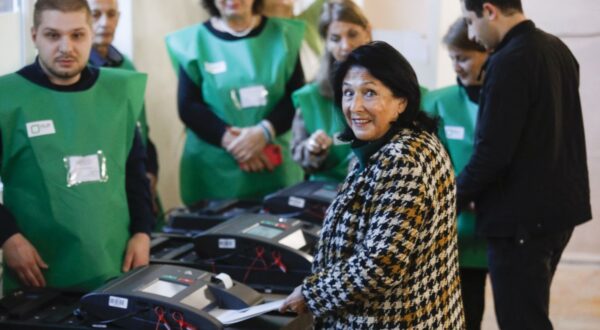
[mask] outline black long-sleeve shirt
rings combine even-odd
[[[150,190],[145,168],[146,154],[140,134],[136,131],[131,149],[126,164],[126,191],[131,222],[130,223],[130,232],[132,235],[136,233],[150,233],[154,225],[154,217],[152,213]],[[75,84],[67,86],[56,85],[51,82],[45,74],[37,61],[35,63],[25,67],[17,73],[37,85],[63,92],[71,92],[84,91],[94,86],[99,76],[99,69],[88,67],[82,72],[80,80]],[[19,232],[18,226],[14,217],[4,205],[0,204],[0,247],[11,236]],[[2,141],[0,135],[0,154],[2,154]]]
[[[178,105],[180,120],[199,137],[207,142],[220,147],[222,137],[229,123],[226,123],[215,114],[205,102],[201,93],[200,86],[191,80],[184,70],[180,66],[179,71],[178,96]],[[294,71],[291,77],[286,84],[285,94],[270,113],[264,118],[272,124],[277,136],[286,132],[291,128],[295,110],[291,98],[291,94],[305,84],[300,58],[298,57]],[[225,32],[217,31],[208,20],[204,23],[208,30],[217,37],[224,40],[236,40],[253,37],[259,35],[266,25],[268,18],[262,17],[261,23],[246,36],[238,37]]]
[[[524,21],[509,31],[490,57],[485,67],[485,79],[481,95],[479,115],[475,135],[475,145],[472,157],[456,181],[459,205],[475,199],[477,210],[478,230],[486,236],[513,237],[524,235],[539,235],[568,229],[591,218],[590,196],[582,113],[579,92],[579,65],[570,51],[559,39],[536,28],[532,21]]]

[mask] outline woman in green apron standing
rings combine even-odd
[[[447,47],[457,75],[457,85],[452,86],[429,92],[424,99],[424,110],[429,113],[440,118],[440,129],[438,134],[448,151],[457,175],[468,162],[473,151],[474,134],[478,110],[478,98],[483,78],[481,74],[482,67],[488,56],[484,48],[468,38],[467,27],[463,20],[459,18],[449,29],[443,40]],[[487,272],[486,245],[483,239],[475,236],[475,213],[471,210],[464,210],[458,215],[459,253],[459,259],[462,295],[465,311],[467,330],[480,329],[484,309],[485,287]]]
[[[293,134],[292,147],[293,159],[304,168],[312,180],[339,182],[343,181],[348,171],[348,161],[351,153],[349,145],[343,143],[335,138],[338,133],[343,131],[345,127],[344,119],[335,115],[342,112],[334,109],[333,94],[330,83],[329,77],[332,66],[335,61],[343,61],[350,52],[357,47],[367,43],[371,40],[371,31],[370,24],[360,8],[352,0],[329,1],[324,5],[319,24],[319,32],[325,40],[326,52],[323,57],[322,66],[315,82],[308,84],[293,94],[293,101],[297,110],[292,129]]]
[[[202,4],[208,10],[212,17],[204,23],[189,27],[169,35],[166,40],[168,50],[179,78],[178,95],[179,114],[186,127],[186,141],[180,167],[180,182],[182,199],[187,206],[203,199],[228,198],[259,198],[269,193],[298,182],[302,179],[302,169],[292,161],[289,150],[290,130],[294,112],[290,93],[303,85],[304,80],[298,54],[304,34],[304,24],[299,21],[259,16],[263,0],[226,1],[218,0],[203,0]]]

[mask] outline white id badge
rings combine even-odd
[[[452,140],[464,140],[465,135],[465,131],[464,127],[458,126],[445,126],[445,132],[447,139]]]
[[[268,92],[264,86],[260,85],[256,86],[252,86],[246,87],[239,89],[240,105],[241,109],[245,108],[265,106],[267,104],[267,100]]]
[[[67,168],[67,187],[75,186],[83,183],[100,182],[104,182],[108,181],[108,176],[106,172],[106,158],[100,150],[95,154],[84,156],[69,156],[64,158],[65,165]]]
[[[209,73],[214,75],[224,73],[227,71],[227,66],[226,62],[222,61],[218,61],[220,62],[204,62],[204,66],[206,71]]]

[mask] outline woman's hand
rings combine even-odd
[[[257,156],[261,153],[267,142],[263,129],[259,124],[254,126],[239,129],[239,133],[226,148],[229,153],[240,163],[244,163]]]
[[[310,136],[307,141],[307,150],[311,153],[317,155],[327,151],[331,146],[333,141],[323,130],[319,129]]]
[[[296,313],[301,314],[308,312],[308,311],[304,297],[302,294],[302,287],[298,285],[294,290],[285,300],[279,310],[282,314],[288,310]]]
[[[248,161],[243,163],[240,163],[240,167],[243,171],[248,172],[260,172],[265,170],[272,171],[275,167],[262,152],[256,156],[252,158]]]

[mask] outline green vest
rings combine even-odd
[[[215,36],[202,24],[193,26],[169,35],[166,40],[168,50],[176,70],[181,66],[192,80],[201,87],[200,91],[206,103],[215,114],[228,125],[242,127],[256,125],[272,111],[278,111],[273,107],[284,97],[286,84],[294,71],[303,34],[303,23],[297,21],[273,18],[269,18],[259,36],[232,41],[222,40]],[[187,129],[186,140],[180,167],[180,185],[182,200],[188,205],[203,199],[244,198],[260,198],[267,194],[296,183],[302,180],[302,169],[292,160],[289,148],[291,132],[280,135],[274,141],[282,149],[283,163],[271,172],[267,171],[256,173],[243,172],[233,157],[224,149],[208,143],[197,137],[191,130]]]
[[[145,75],[119,70],[101,69],[98,80],[92,88],[79,92],[61,92],[41,87],[16,74],[0,77],[0,128],[3,149],[0,174],[4,183],[4,204],[15,217],[22,234],[34,245],[50,269],[43,271],[48,286],[84,290],[94,289],[109,279],[119,275],[127,242],[130,236],[129,227],[130,220],[125,187],[125,166],[134,137],[136,122],[142,107],[146,80]],[[6,294],[20,285],[12,271],[5,267],[4,286]],[[84,183],[77,183],[91,173],[100,174]],[[87,165],[75,166],[82,163],[81,156],[87,156]],[[95,164],[96,170],[89,171],[89,163]]]
[[[351,154],[350,144],[343,144],[337,143],[334,137],[345,129],[346,125],[340,118],[338,114],[342,111],[334,105],[333,100],[326,98],[320,94],[318,84],[308,84],[293,93],[293,99],[295,107],[300,109],[305,123],[305,128],[309,135],[321,128],[328,136],[334,139],[334,143],[331,148],[328,157],[326,158],[319,171],[311,174],[310,180],[340,182],[344,181],[348,172],[348,165]]]
[[[143,142],[146,146],[148,138],[148,125],[146,113],[145,106],[144,106],[141,112],[140,117],[137,124],[140,130],[140,134],[141,134]],[[121,53],[123,60],[119,66],[114,67],[114,68],[132,71],[137,71],[134,64],[128,57]]]
[[[320,18],[323,6],[325,0],[315,0],[305,11],[299,14],[296,18],[306,23],[306,32],[305,39],[310,48],[318,55],[322,55],[324,47],[323,41],[319,33],[318,28]]]
[[[465,90],[456,85],[426,93],[423,103],[424,110],[434,116],[440,116],[440,129],[438,135],[448,151],[457,175],[461,172],[468,162],[473,152],[475,128],[478,110],[478,104],[471,102]],[[476,236],[475,229],[475,214],[464,210],[458,217],[459,251],[459,262],[462,267],[487,268],[486,245],[484,240]]]

